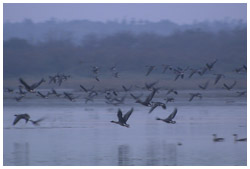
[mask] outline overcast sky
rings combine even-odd
[[[221,20],[226,18],[235,19],[241,19],[246,22],[247,18],[247,4],[211,4],[213,3],[207,4],[172,4],[125,4],[55,4],[50,4],[46,3],[42,4],[9,4],[5,3],[3,7],[4,9],[4,22],[8,21],[13,22],[18,22],[22,21],[26,18],[31,19],[35,22],[42,22],[49,19],[54,18],[61,20],[77,20],[86,19],[94,21],[104,21],[117,19],[120,20],[124,18],[129,19],[134,18],[137,20],[142,19],[152,21],[158,21],[163,19],[167,19],[179,24],[190,23],[194,21],[215,20]]]

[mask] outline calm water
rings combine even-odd
[[[196,99],[192,102],[187,102],[188,98],[179,96],[174,103],[168,103],[167,109],[156,108],[152,114],[148,114],[149,108],[133,103],[134,101],[128,98],[125,104],[120,106],[114,106],[105,104],[101,98],[96,99],[94,103],[85,104],[83,100],[79,99],[75,102],[71,102],[63,98],[59,99],[53,98],[46,99],[32,98],[26,98],[21,102],[17,102],[10,97],[4,98],[3,134],[4,139],[3,145],[4,165],[10,166],[29,165],[70,165],[99,166],[110,165],[114,166],[119,165],[147,165],[151,166],[160,165],[200,165],[204,166],[217,165],[247,165],[247,142],[234,142],[233,133],[239,134],[239,138],[247,137],[247,112],[246,97],[239,98],[222,93],[219,98],[207,93],[202,100]],[[134,107],[134,111],[129,120],[130,128],[126,128],[109,122],[112,120],[117,120],[117,111],[119,107],[123,112],[127,112],[131,107]],[[30,123],[25,124],[25,121],[20,121],[16,126],[12,126],[14,114],[27,113],[35,120],[41,117],[47,117],[39,126],[34,126]],[[174,125],[155,120],[156,117],[166,118],[176,106],[179,109],[175,119],[178,122]],[[220,137],[226,138],[224,142],[213,142],[212,134],[216,133]]]

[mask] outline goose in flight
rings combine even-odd
[[[214,138],[213,139],[214,142],[222,142],[226,139],[222,138],[217,138],[217,135],[215,134],[213,134]]]
[[[147,84],[149,83],[145,83],[145,88],[148,90],[150,90],[160,81],[158,80],[154,82]]]
[[[199,88],[203,89],[201,90],[206,90],[208,86],[209,82],[209,79],[204,85],[199,85]]]
[[[239,97],[244,95],[248,92],[247,91],[243,91],[241,92],[237,92],[238,96]]]
[[[76,100],[74,99],[78,97],[75,97],[72,96],[73,94],[65,92],[64,93],[65,97],[69,99],[70,101],[74,101]]]
[[[177,113],[177,108],[175,108],[173,112],[165,119],[162,119],[157,117],[156,120],[160,120],[167,123],[175,124],[176,122],[177,121],[173,121],[173,120]]]
[[[203,76],[208,69],[209,68],[205,67],[203,68],[199,70],[198,69],[198,74],[201,76]]]
[[[23,96],[26,96],[24,95],[28,92],[25,92],[21,89],[23,88],[20,84],[19,86],[19,92],[16,92],[19,94]]]
[[[45,95],[38,91],[37,94],[39,95],[36,95],[42,97],[40,98],[48,99],[49,92],[47,95]]]
[[[164,109],[166,109],[166,104],[159,102],[152,102],[151,104],[151,108],[149,112],[150,114],[156,107],[160,106]]]
[[[216,75],[216,78],[214,84],[215,86],[221,78],[226,76],[222,74],[213,74]]]
[[[19,120],[23,119],[27,122],[26,123],[29,121],[30,117],[28,114],[17,114],[13,116],[17,116],[16,117],[14,120],[13,125],[16,125],[19,121]]]
[[[24,95],[22,95],[18,97],[15,97],[15,99],[18,103],[19,102],[23,99],[21,98],[24,98]]]
[[[194,97],[199,97],[201,100],[202,96],[201,93],[190,93],[191,96],[190,97],[189,101],[192,101]]]
[[[238,82],[234,81],[235,82],[231,85],[227,85],[225,82],[223,85],[227,90],[231,90],[236,84]]]
[[[173,69],[171,65],[167,65],[163,64],[162,63],[163,69],[162,73],[165,73],[168,69],[171,70]]]
[[[31,85],[29,85],[21,78],[19,78],[20,83],[23,85],[28,92],[34,92],[34,89],[41,85],[41,83],[45,82],[45,80],[43,78],[38,82]]]
[[[127,92],[130,91],[132,88],[132,84],[128,89],[126,86],[122,85],[122,87],[126,93]]]
[[[127,124],[127,120],[128,120],[133,111],[133,108],[130,108],[132,109],[128,111],[123,117],[122,112],[119,108],[117,115],[118,119],[118,121],[111,121],[111,123],[115,123],[128,128],[129,126],[129,124]]]
[[[171,93],[174,93],[176,95],[179,93],[174,89],[169,89],[167,93],[165,94],[167,95]]]
[[[233,134],[234,138],[235,143],[236,142],[241,141],[239,142],[247,141],[247,138],[244,138],[238,139],[238,135],[237,134]]]
[[[153,88],[153,90],[150,95],[148,95],[146,99],[144,100],[146,101],[141,101],[140,99],[136,100],[136,103],[139,103],[145,106],[151,106],[151,101],[153,98],[155,94],[158,89]]]
[[[95,86],[91,86],[93,87],[89,89],[87,89],[82,85],[80,85],[80,88],[84,90],[83,91],[87,93],[91,91],[93,91],[93,90]]]
[[[209,71],[211,71],[214,66],[214,65],[217,61],[217,58],[216,60],[209,64],[208,62],[206,65]]]
[[[6,90],[5,91],[9,93],[13,93],[14,89],[6,88]]]
[[[131,97],[136,100],[138,100],[141,96],[142,98],[143,94],[138,95],[140,96],[135,96],[134,94],[130,93]]]
[[[166,100],[166,103],[170,102],[174,102],[174,98],[172,97],[168,97],[163,100]]]

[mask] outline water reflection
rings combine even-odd
[[[14,151],[13,150],[14,161],[14,165],[19,166],[25,166],[29,165],[29,143],[25,142],[26,143],[16,143],[16,141],[13,145]]]
[[[151,142],[148,146],[147,148],[146,157],[147,160],[146,163],[147,166],[155,166],[160,165],[169,166],[173,166],[177,165],[177,157],[176,144],[171,143],[167,143],[163,142],[164,143],[155,142]]]
[[[127,145],[119,145],[118,148],[118,165],[121,166],[126,166],[131,165],[131,156],[130,158],[129,153],[130,147]]]

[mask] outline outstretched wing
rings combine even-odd
[[[176,115],[177,113],[177,108],[173,109],[175,110],[165,119],[168,121],[172,120]]]
[[[223,86],[228,90],[230,90],[230,87],[224,83]]]
[[[34,84],[30,87],[33,89],[37,88],[41,83],[45,81],[46,80],[42,79],[37,83]]]
[[[157,107],[159,106],[156,104],[154,104],[151,108],[149,112],[150,113]]]
[[[87,91],[87,89],[81,85],[80,86],[86,93]]]
[[[231,89],[235,86],[237,82],[235,80],[234,82],[230,87]]]
[[[153,90],[151,94],[146,98],[145,102],[149,103],[153,98],[157,90],[158,89],[153,88]]]
[[[31,121],[33,125],[37,125],[38,127],[40,121],[41,122],[42,121],[46,118],[41,118],[35,121],[31,120],[28,121]]]
[[[192,101],[195,96],[196,95],[192,94],[189,100],[190,101]]]
[[[25,86],[26,89],[30,89],[30,86],[21,78],[19,78],[20,83]]]
[[[118,120],[120,123],[125,123],[125,122],[122,116],[122,111],[119,109],[117,114]]]
[[[125,114],[123,118],[125,122],[126,123],[133,111],[133,108],[130,109],[132,110],[130,110]]]
[[[13,125],[14,125],[23,117],[19,116],[16,116],[15,121],[14,119]]]

